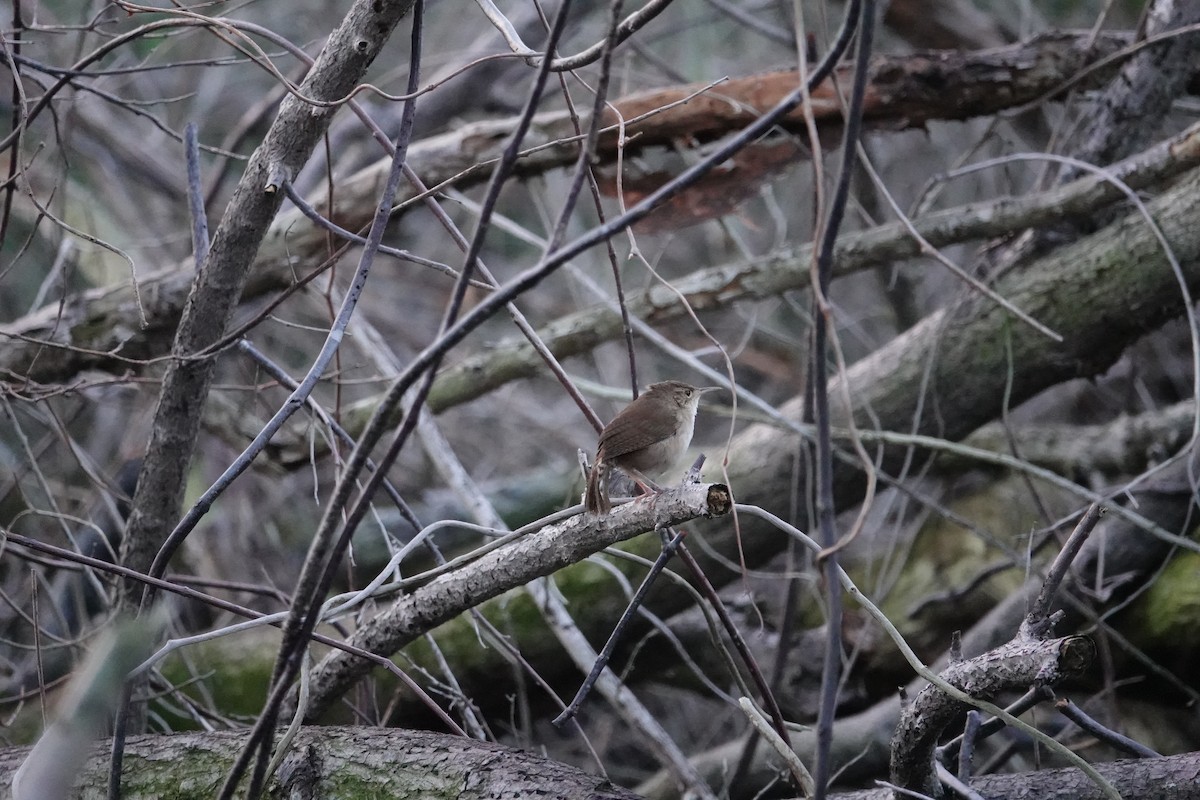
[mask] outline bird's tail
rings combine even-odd
[[[599,456],[589,472],[585,498],[585,507],[588,512],[595,514],[607,514],[611,509],[611,504],[608,494],[607,480],[609,471],[608,466]]]

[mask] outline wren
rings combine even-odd
[[[651,478],[660,478],[677,465],[691,441],[698,404],[702,394],[721,387],[698,388],[679,381],[666,381],[651,385],[615,417],[603,430],[599,439],[595,461],[588,476],[585,503],[587,511],[596,514],[607,514],[611,509],[607,476],[614,465],[647,488],[656,486]]]

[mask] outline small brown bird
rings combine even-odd
[[[585,506],[590,513],[605,514],[611,510],[607,481],[611,467],[616,466],[647,488],[654,487],[653,478],[660,478],[676,465],[690,444],[699,400],[702,394],[721,387],[698,388],[678,381],[667,381],[653,384],[614,418],[603,430],[600,436],[595,460],[588,477]]]

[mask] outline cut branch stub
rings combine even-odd
[[[945,681],[977,699],[990,700],[1005,691],[1025,689],[1034,684],[1051,685],[1085,674],[1095,657],[1095,645],[1089,637],[1071,636],[1042,641],[1021,637],[977,657],[950,665],[940,675]],[[935,686],[926,686],[903,712],[892,742],[891,780],[894,785],[933,797],[942,795],[935,768],[934,749],[942,731],[970,707],[966,704],[951,697]]]

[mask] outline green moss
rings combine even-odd
[[[958,518],[973,520],[975,529],[968,529],[943,516],[933,515],[917,534],[903,572],[882,607],[891,619],[905,619],[913,605],[934,593],[968,585],[981,571],[1010,556],[1023,560],[1030,531],[1041,525],[1026,483],[1019,478],[1010,477],[988,482],[982,489],[951,501],[948,505]],[[977,615],[1024,583],[1024,570],[1016,568],[989,578],[961,604],[956,603],[954,613]]]
[[[1186,659],[1200,648],[1200,554],[1190,551],[1180,551],[1170,561],[1148,589],[1137,598],[1115,621],[1119,629],[1136,644],[1153,652],[1168,652],[1172,658]]]
[[[162,670],[165,677],[203,705],[211,704],[222,715],[251,718],[260,712],[265,701],[267,684],[271,675],[279,640],[278,630],[273,629],[232,634],[237,638],[236,657],[230,657],[235,650],[230,642],[219,639],[190,646],[186,650],[186,662],[181,654],[173,654],[163,662]],[[196,730],[195,722],[190,717],[177,715],[170,709],[177,704],[172,701],[170,706],[156,703],[153,710],[164,718],[173,731]]]

